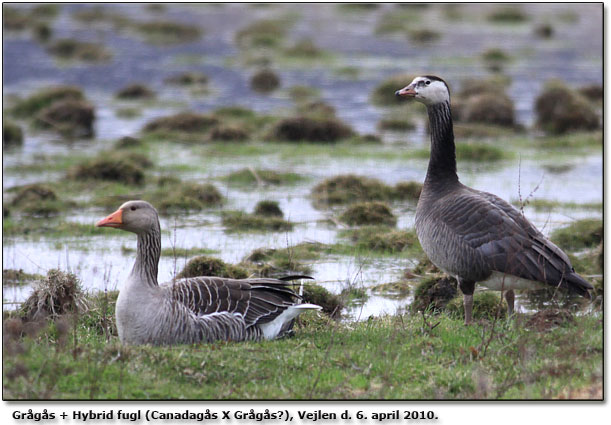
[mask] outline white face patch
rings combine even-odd
[[[442,81],[432,79],[425,77],[416,77],[410,85],[416,93],[415,98],[426,105],[430,105],[437,104],[449,101],[450,97],[448,89]]]

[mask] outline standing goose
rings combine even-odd
[[[414,98],[426,106],[430,123],[431,137],[431,151],[426,177],[416,210],[415,223],[417,235],[425,253],[437,267],[456,278],[464,297],[465,324],[471,324],[475,284],[479,283],[491,289],[504,291],[510,316],[514,309],[514,289],[536,289],[547,285],[564,288],[588,298],[592,285],[575,272],[567,255],[535,228],[521,213],[508,203],[493,194],[472,189],[460,183],[456,171],[455,147],[448,85],[441,79],[434,76],[421,76],[416,78],[406,87],[396,92],[397,96]]]
[[[124,287],[120,292],[116,305],[116,320],[120,341],[130,345],[146,344],[159,345],[206,342],[221,340],[235,341],[273,339],[281,336],[291,329],[295,317],[307,310],[321,308],[315,304],[296,304],[297,296],[284,280],[262,278],[237,280],[217,277],[198,277],[182,279],[160,286],[157,279],[161,245],[160,225],[157,212],[152,205],[144,201],[130,201],[123,204],[118,210],[97,223],[96,227],[112,227],[136,233],[138,237],[136,261]]]

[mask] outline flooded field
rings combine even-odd
[[[136,238],[112,229],[84,230],[131,198],[162,201],[160,180],[166,177],[174,192],[184,182],[213,183],[225,200],[223,204],[201,208],[176,208],[161,216],[162,248],[204,249],[209,255],[237,265],[258,248],[284,249],[307,243],[328,247],[314,258],[300,259],[318,284],[337,294],[356,288],[361,295],[344,309],[344,318],[361,319],[408,309],[420,276],[405,277],[423,258],[408,248],[389,253],[361,249],[344,233],[354,228],[339,219],[347,205],[321,206],[314,202],[312,190],[325,179],[348,174],[374,178],[387,185],[423,181],[428,161],[427,125],[423,105],[393,103],[392,92],[409,83],[407,75],[434,74],[446,79],[453,91],[453,103],[460,104],[469,81],[482,85],[491,80],[510,100],[515,120],[506,127],[457,120],[456,143],[477,147],[490,156],[458,155],[459,176],[464,184],[493,193],[517,205],[525,199],[524,213],[546,236],[581,219],[602,219],[603,173],[601,127],[551,133],[538,124],[537,100],[551,80],[562,80],[571,91],[602,84],[602,6],[597,4],[524,4],[509,8],[501,5],[409,5],[379,4],[367,7],[347,4],[224,4],[180,5],[114,4],[101,5],[63,4],[44,9],[35,5],[4,6],[15,21],[5,22],[3,48],[3,115],[21,128],[24,140],[14,146],[3,145],[3,268],[43,275],[52,267],[76,273],[87,291],[120,289],[134,262]],[[16,115],[14,107],[43,89],[60,85],[80,88],[95,113],[92,138],[39,127],[32,122],[32,115]],[[68,177],[77,165],[95,158],[110,158],[113,151],[147,156],[141,185]],[[279,120],[298,115],[337,119],[351,129],[351,136],[330,142],[277,140],[272,133]],[[260,200],[276,201],[293,230],[232,230],[224,219],[231,210],[251,213]],[[144,131],[149,122],[186,111],[218,118],[228,132],[209,135]],[[14,198],[20,187],[29,184],[47,184],[66,205],[49,212],[25,211]],[[416,200],[392,199],[387,202],[397,219],[396,230],[413,229]],[[171,280],[193,256],[161,255],[159,282]],[[12,308],[29,295],[29,285],[3,286],[4,308]],[[389,104],[375,100],[376,87],[397,74],[406,76],[401,85],[388,88]],[[272,70],[278,79],[277,87],[262,90],[253,85],[253,77],[262,70]],[[70,57],[83,46],[60,49],[61,40],[77,40],[104,50]],[[138,82],[154,95],[134,98],[118,96],[119,91]],[[278,184],[258,181],[262,169],[294,177]],[[380,284],[399,282],[410,288],[400,295],[372,289]],[[232,182],[227,176],[244,169],[255,177],[255,183]],[[141,140],[132,150],[120,150],[115,143],[125,135]],[[172,83],[171,78],[187,73],[206,76],[200,82]],[[382,125],[383,120],[411,122],[401,130]],[[536,308],[526,296],[517,297],[522,310]],[[600,116],[603,100],[586,105]],[[600,279],[601,270],[576,270]]]

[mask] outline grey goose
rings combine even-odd
[[[269,278],[233,279],[214,277],[198,277],[179,279],[163,285],[158,284],[157,278],[161,247],[160,225],[156,209],[146,201],[127,201],[115,212],[98,222],[95,226],[116,228],[138,234],[137,258],[125,284],[118,296],[115,313],[119,337],[122,343],[131,345],[148,344],[156,345],[185,344],[223,340],[235,341],[273,339],[284,335],[291,329],[295,318],[304,311],[322,308],[312,304],[299,304],[297,294],[289,288],[286,281],[295,277],[273,279]]]
[[[431,139],[430,159],[423,187],[416,210],[415,223],[417,235],[425,253],[437,267],[457,279],[464,298],[465,324],[472,323],[473,295],[476,283],[505,293],[510,316],[514,310],[514,289],[536,289],[548,285],[565,289],[589,298],[592,285],[575,272],[567,255],[540,232],[514,207],[495,195],[468,187],[460,183],[457,175],[455,147],[449,88],[443,79],[433,76],[416,77],[408,86],[395,92],[397,96],[413,98],[426,106],[430,125]]]

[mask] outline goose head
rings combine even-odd
[[[395,95],[401,97],[411,97],[428,106],[442,103],[449,102],[450,98],[449,88],[443,79],[435,76],[418,76],[410,84],[402,89],[395,92]]]
[[[111,227],[120,229],[138,234],[151,232],[154,229],[159,227],[158,214],[154,207],[146,201],[138,200],[125,202],[118,210],[104,218],[96,223],[96,227]]]

